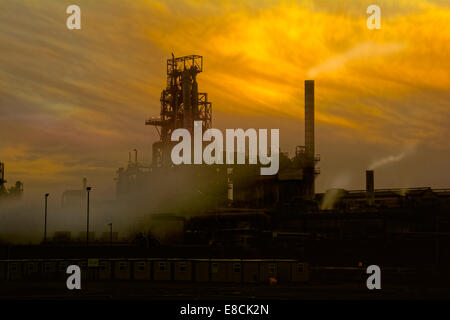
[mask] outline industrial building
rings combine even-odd
[[[290,158],[285,153],[280,153],[280,166],[278,174],[273,176],[261,176],[255,165],[217,165],[171,166],[170,151],[173,144],[170,140],[170,133],[177,128],[185,128],[192,131],[193,120],[203,120],[204,129],[210,128],[212,121],[212,107],[207,94],[198,92],[197,75],[203,71],[203,58],[199,55],[167,59],[167,87],[162,91],[160,116],[147,120],[145,124],[155,126],[161,139],[153,144],[153,163],[147,167],[138,164],[136,155],[134,163],[130,160],[127,169],[118,169],[117,182],[117,197],[126,197],[146,193],[148,201],[163,196],[183,208],[184,213],[191,211],[185,218],[184,242],[225,246],[260,247],[274,245],[299,248],[307,241],[322,239],[336,239],[381,238],[402,232],[437,232],[435,228],[450,231],[445,215],[450,205],[449,190],[433,190],[429,188],[375,189],[375,172],[371,170],[366,171],[366,190],[331,189],[322,194],[315,193],[315,178],[320,173],[316,165],[320,158],[315,152],[314,128],[315,86],[314,80],[305,80],[304,85],[304,120],[305,140],[304,145],[297,146],[294,157]],[[176,215],[177,207],[163,206],[160,212],[172,212],[172,215],[159,215],[160,219]]]
[[[20,181],[16,181],[15,185],[9,188],[6,187],[7,180],[6,182],[5,177],[5,164],[2,162],[0,162],[0,200],[7,198],[11,198],[16,199],[21,197],[23,193],[23,183]]]
[[[316,165],[320,159],[315,150],[314,128],[315,88],[314,80],[305,80],[304,85],[305,142],[297,147],[293,158],[281,153],[278,175],[261,177],[258,166],[249,164],[178,165],[172,165],[170,154],[173,144],[169,139],[174,129],[183,128],[192,131],[194,121],[201,120],[205,130],[212,127],[212,106],[207,93],[200,93],[197,77],[203,70],[203,57],[196,55],[167,59],[167,87],[161,92],[161,115],[146,120],[144,124],[156,127],[160,139],[152,144],[152,163],[148,165],[139,162],[137,149],[129,153],[128,166],[118,169],[115,179],[117,200],[146,209],[145,204],[158,203],[145,213],[151,218],[149,225],[152,232],[138,234],[128,242],[117,242],[110,248],[99,241],[88,248],[66,241],[64,247],[58,247],[56,240],[39,249],[19,247],[7,253],[0,251],[0,273],[24,277],[37,268],[45,268],[41,261],[21,261],[37,255],[55,259],[55,265],[48,268],[50,274],[57,274],[56,264],[69,259],[83,259],[83,268],[88,268],[86,257],[100,259],[99,266],[92,269],[91,276],[98,279],[127,279],[165,281],[226,282],[265,282],[270,276],[286,282],[307,281],[312,276],[327,281],[333,276],[342,279],[350,275],[359,282],[363,266],[373,264],[382,265],[385,270],[391,270],[393,277],[404,276],[414,280],[427,281],[432,273],[450,281],[450,254],[447,249],[450,245],[450,189],[413,188],[393,189],[376,189],[376,171],[366,170],[366,190],[331,189],[324,193],[315,193],[315,179],[320,172]],[[82,199],[86,185],[84,180],[83,189],[67,191],[63,196],[63,205]],[[174,234],[169,234],[164,230],[163,225],[170,226]]]
[[[314,80],[305,80],[305,145],[296,147],[295,157],[290,158],[284,153],[280,153],[280,168],[278,174],[273,176],[261,176],[256,165],[244,164],[224,164],[185,166],[174,166],[171,161],[170,153],[174,143],[170,140],[171,134],[175,129],[184,128],[193,133],[193,121],[202,121],[203,131],[212,127],[212,105],[208,98],[208,94],[199,92],[197,80],[197,75],[203,71],[203,57],[196,55],[167,59],[167,86],[161,93],[161,107],[160,116],[148,119],[144,124],[154,126],[159,134],[160,140],[152,144],[152,164],[148,166],[139,165],[136,155],[134,163],[130,160],[127,167],[117,169],[116,188],[118,198],[131,197],[145,194],[149,202],[161,196],[167,197],[173,195],[172,201],[176,202],[181,199],[190,199],[179,204],[185,208],[193,203],[200,203],[194,207],[196,212],[225,207],[256,208],[267,208],[291,201],[313,201],[315,193],[315,178],[320,171],[315,167],[320,157],[315,154],[314,139]],[[179,181],[185,182],[180,188]]]
[[[0,261],[0,280],[36,280],[40,279],[57,280],[67,278],[66,270],[67,266],[75,264],[81,267],[84,279],[97,280],[125,280],[148,281],[199,282],[267,283],[270,277],[277,277],[281,283],[302,282],[309,282],[309,267],[307,263],[291,259],[186,259],[164,258],[142,258],[140,259],[90,259],[86,260],[74,259],[35,259]]]

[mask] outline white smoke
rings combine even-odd
[[[415,152],[416,146],[414,145],[409,147],[405,150],[399,154],[395,155],[390,155],[375,161],[367,168],[370,170],[374,170],[381,167],[385,166],[385,165],[401,161],[402,160],[406,157]]]
[[[308,72],[308,77],[315,77],[322,73],[333,71],[335,71],[345,66],[349,62],[359,59],[359,60],[368,59],[376,57],[383,56],[395,53],[400,51],[404,49],[405,45],[401,43],[377,43],[370,41],[358,44],[346,51],[338,55],[332,57],[326,60],[320,64],[312,68]]]
[[[349,173],[342,173],[336,176],[333,180],[330,186],[331,188],[326,191],[323,198],[320,206],[321,210],[330,210],[334,208],[334,205],[339,198],[341,198],[344,194],[343,188],[349,185],[351,181],[351,177]]]

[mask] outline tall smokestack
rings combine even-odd
[[[307,164],[304,169],[304,177],[306,188],[306,195],[308,199],[314,199],[315,195],[315,161],[315,153],[314,130],[314,80],[305,80],[305,151],[307,162]]]
[[[4,179],[4,163],[0,162],[0,188],[2,188],[4,183],[7,182]]]
[[[367,170],[366,173],[366,193],[367,203],[370,207],[371,206],[374,204],[374,197],[375,199],[374,190],[374,171],[372,170]]]
[[[310,160],[314,161],[315,150],[314,145],[314,80],[306,80],[305,83],[305,150],[306,154]]]

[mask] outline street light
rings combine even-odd
[[[46,243],[47,237],[47,201],[49,194],[50,193],[46,193],[45,196],[45,213],[44,230],[44,243]]]
[[[89,215],[90,199],[90,195],[91,187],[86,187],[87,193],[87,227],[86,242],[87,247],[89,243]]]

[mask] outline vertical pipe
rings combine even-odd
[[[305,83],[305,152],[309,159],[313,161],[315,152],[314,147],[314,87],[314,80],[306,80]]]
[[[86,246],[90,245],[89,244],[89,216],[90,198],[90,193],[91,187],[88,187],[86,188],[87,192],[87,227],[86,242]]]
[[[305,80],[305,145],[306,165],[304,169],[305,184],[306,190],[306,197],[311,200],[313,200],[315,196],[315,164],[314,160],[315,156],[314,128],[314,80]]]
[[[191,107],[193,120],[198,120],[198,115],[199,111],[198,104],[198,85],[196,80],[196,76],[195,72],[192,76],[193,81],[192,82],[192,94]]]
[[[181,80],[182,84],[183,104],[184,128],[185,128],[192,132],[193,125],[192,118],[191,101],[192,103],[191,94],[191,76],[189,70],[184,70],[182,74],[182,78]]]
[[[45,211],[44,228],[44,243],[46,243],[47,237],[47,201],[49,194],[47,194],[49,193],[45,194]]]
[[[4,183],[4,164],[0,162],[0,187],[2,187]]]
[[[159,167],[163,164],[161,163],[162,157],[161,142],[159,141],[152,144],[152,167],[155,168]]]
[[[366,193],[367,203],[370,207],[371,206],[374,204],[374,171],[372,170],[367,170],[366,173]]]

